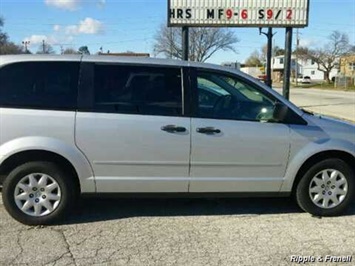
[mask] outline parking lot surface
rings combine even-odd
[[[307,109],[316,113],[321,114],[327,115],[355,122],[355,91],[320,90],[322,89],[306,89],[290,88],[290,100],[295,104],[300,107]],[[283,89],[277,88],[275,90],[281,94]]]
[[[81,200],[72,213],[61,225],[40,227],[25,226],[12,219],[6,212],[0,201],[0,265],[179,265],[297,265],[291,261],[291,256],[352,256],[352,263],[321,263],[316,265],[355,265],[355,208],[354,203],[345,216],[330,218],[317,218],[300,211],[291,199],[258,199],[87,199]]]

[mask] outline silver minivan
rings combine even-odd
[[[176,195],[207,196],[245,195],[252,196],[294,196],[302,209],[316,216],[332,216],[342,214],[353,200],[355,187],[355,125],[312,114],[299,109],[280,95],[251,77],[235,70],[207,64],[157,59],[78,55],[69,56],[21,55],[0,57],[0,172],[4,205],[11,216],[24,224],[46,224],[55,222],[64,217],[79,196],[85,194],[116,194],[147,195],[172,193]]]

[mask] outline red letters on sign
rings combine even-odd
[[[292,18],[292,10],[290,9],[287,10],[287,14],[286,18],[289,20],[293,19]]]
[[[243,9],[241,13],[242,20],[243,19],[247,19],[248,18],[248,14],[246,9]]]
[[[233,11],[231,9],[227,9],[226,11],[226,15],[227,19],[231,19],[233,15]]]

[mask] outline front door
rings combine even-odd
[[[98,193],[99,192],[188,192],[188,173],[190,149],[190,118],[183,117],[182,98],[182,72],[181,68],[158,67],[137,65],[135,66],[104,64],[90,64],[86,63],[84,75],[91,75],[82,81],[89,86],[80,90],[91,90],[92,94],[86,95],[82,91],[83,107],[77,114],[76,121],[76,144],[85,153],[93,168]]]
[[[216,72],[197,71],[196,85],[195,118],[192,119],[191,179],[189,192],[273,192],[278,191],[282,183],[288,159],[290,131],[288,125],[272,122],[272,117],[275,100],[272,96],[265,93],[252,83],[243,80],[237,77]]]

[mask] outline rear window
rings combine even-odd
[[[0,107],[21,108],[38,109],[61,110],[75,110],[77,106],[77,91],[78,83],[79,63],[73,62],[25,62],[21,63],[16,63],[4,66],[0,70]]]
[[[95,79],[94,84],[95,88],[94,99],[94,111],[99,112],[130,114],[157,115],[178,116],[182,115],[182,93],[181,70],[178,68],[164,68],[158,67],[136,66],[104,65],[95,65]]]

